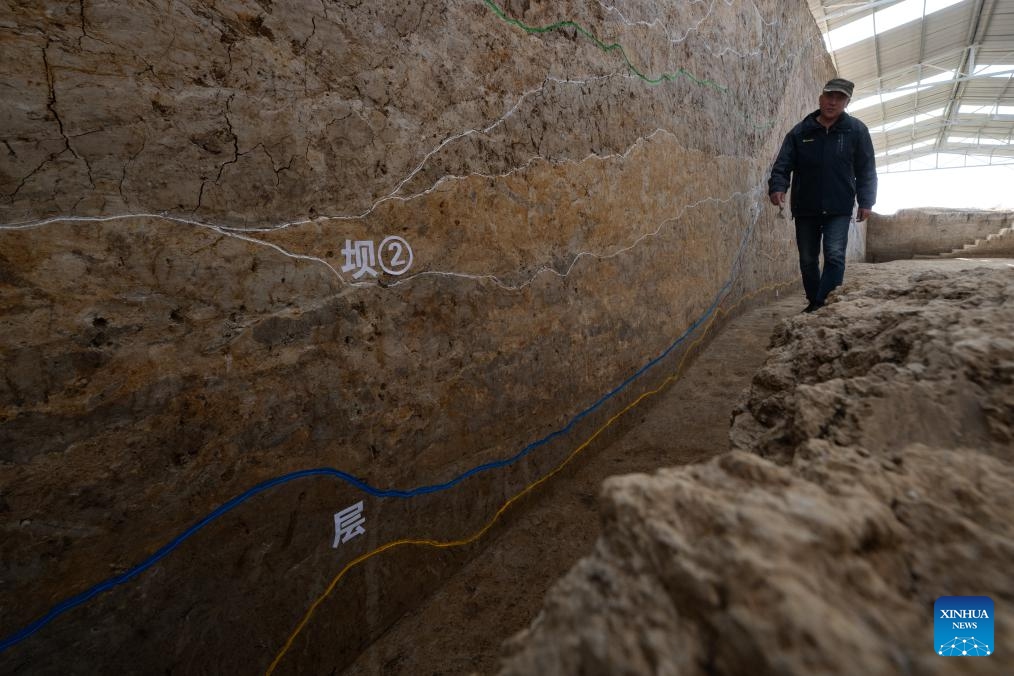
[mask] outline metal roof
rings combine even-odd
[[[842,0],[808,0],[809,7],[824,37],[839,76],[855,81],[856,87],[848,110],[869,125],[878,155],[878,168],[884,172],[943,167],[1014,163],[1014,0],[876,0],[849,2]],[[905,23],[907,9],[916,13]]]

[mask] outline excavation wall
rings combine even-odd
[[[871,263],[910,258],[917,255],[935,255],[960,250],[967,245],[975,245],[977,241],[1010,229],[1014,222],[1014,213],[1001,211],[928,209],[908,209],[889,216],[874,214],[870,217],[867,235],[867,255]],[[1014,246],[1007,246],[1006,255],[1014,257]],[[967,255],[976,255],[970,250]]]
[[[0,10],[0,141],[0,511],[5,525],[0,547],[0,664],[4,673],[246,673],[270,668],[323,674],[341,666],[460,562],[508,498],[543,476],[632,399],[670,374],[683,350],[735,304],[796,280],[791,224],[766,203],[766,173],[783,135],[814,103],[830,67],[806,4],[768,1],[683,3],[454,0],[439,3],[298,1],[56,2],[7,2]]]

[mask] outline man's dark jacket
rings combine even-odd
[[[819,110],[805,118],[787,134],[772,168],[768,193],[788,191],[791,173],[791,209],[793,216],[813,216],[851,214],[857,197],[859,208],[871,208],[876,202],[877,180],[873,146],[869,131],[865,124],[843,112],[839,118],[828,130],[817,121]]]

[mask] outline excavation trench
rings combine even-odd
[[[686,366],[682,377],[666,390],[629,413],[630,419],[620,432],[590,447],[573,463],[505,515],[503,523],[471,558],[416,608],[408,612],[350,664],[347,674],[439,674],[490,673],[497,667],[501,642],[533,621],[547,589],[582,556],[588,553],[599,535],[598,496],[601,482],[610,475],[651,471],[660,467],[700,462],[728,450],[729,421],[737,399],[764,358],[774,324],[802,309],[798,294],[791,292],[752,308],[720,328],[700,354]]]

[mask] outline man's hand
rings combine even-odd
[[[784,204],[785,198],[786,193],[782,192],[774,192],[769,194],[769,198],[772,204],[776,206],[781,206]]]
[[[871,213],[872,210],[868,208],[859,208],[857,214],[856,221],[861,222],[867,219]]]

